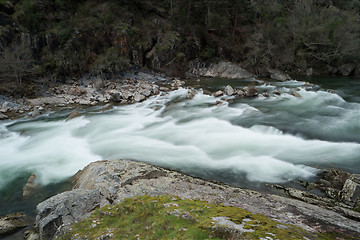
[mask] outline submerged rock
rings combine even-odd
[[[77,111],[78,110],[73,110],[66,119],[66,121],[68,121],[75,118],[82,116],[83,114]]]
[[[40,187],[40,186],[37,182],[37,176],[34,174],[33,174],[28,178],[27,182],[23,188],[23,198],[26,199],[30,198],[34,193],[34,191]]]
[[[25,215],[22,213],[16,213],[14,214],[9,214],[0,218],[0,237],[3,236],[5,236],[12,233],[17,231],[29,225],[29,222],[25,219]]]

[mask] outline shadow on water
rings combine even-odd
[[[23,173],[4,188],[0,190],[0,216],[18,212],[23,212],[28,216],[33,218],[36,214],[36,205],[41,202],[50,197],[59,193],[70,190],[72,188],[72,184],[70,180],[66,180],[56,183],[52,183],[45,186],[40,186],[33,191],[29,197],[23,199],[23,188],[27,182],[27,180],[30,174]]]

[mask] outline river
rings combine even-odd
[[[181,89],[157,96],[140,103],[123,106],[117,106],[106,112],[100,112],[101,106],[85,109],[83,117],[64,121],[71,110],[64,110],[47,114],[35,119],[19,119],[0,122],[0,215],[18,211],[33,212],[36,202],[68,187],[67,179],[89,163],[98,160],[128,159],[141,161],[184,172],[193,175],[243,187],[256,187],[266,182],[275,183],[285,183],[297,179],[312,180],[319,171],[317,167],[336,167],[360,174],[360,80],[349,78],[326,78],[306,79],[311,85],[300,79],[283,82],[254,80],[203,79],[188,83],[204,88],[222,89],[228,84],[238,87],[254,83],[260,92],[268,92],[270,97],[261,96],[254,99],[217,98],[204,94],[201,88],[192,100],[187,99],[187,89]],[[35,197],[29,200],[22,200],[22,188],[28,177],[33,173],[37,174],[39,183],[44,186]],[[300,94],[301,98],[290,95],[295,91]],[[281,91],[281,95],[273,94],[275,89]]]

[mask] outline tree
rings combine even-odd
[[[17,80],[17,83],[21,84],[24,76],[28,74],[32,73],[34,60],[32,56],[31,51],[29,47],[22,43],[15,43],[5,48],[2,53],[0,57],[0,78],[4,79],[5,78],[13,78]]]

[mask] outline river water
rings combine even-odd
[[[351,172],[360,173],[360,80],[347,78],[313,78],[311,86],[300,80],[292,80],[285,82],[250,80],[201,79],[200,83],[195,81],[190,83],[204,88],[221,89],[227,84],[237,87],[255,83],[259,91],[269,93],[270,97],[261,96],[255,99],[237,99],[207,96],[200,87],[192,100],[187,99],[187,89],[181,89],[157,96],[136,104],[116,107],[106,112],[100,112],[101,107],[87,108],[84,116],[68,121],[64,120],[71,110],[66,110],[45,115],[36,119],[22,119],[0,122],[0,215],[16,211],[24,211],[34,206],[39,199],[43,199],[66,187],[66,180],[89,163],[98,160],[131,159],[181,171],[193,175],[243,187],[256,186],[265,182],[284,183],[296,179],[311,179],[315,177],[319,167],[338,167]],[[37,174],[39,183],[44,186],[37,196],[30,200],[22,200],[22,187],[31,173]],[[290,94],[295,91],[301,95],[301,99]],[[275,89],[281,91],[281,95],[272,94]]]

